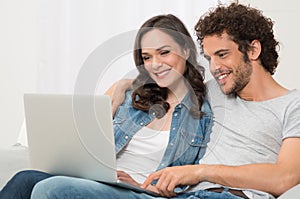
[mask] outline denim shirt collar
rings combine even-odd
[[[177,107],[181,108],[182,106],[186,107],[186,108],[189,112],[194,104],[192,101],[191,97],[191,93],[194,93],[190,91],[188,91],[185,96],[182,100],[176,107]]]

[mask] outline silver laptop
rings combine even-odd
[[[113,128],[110,97],[102,95],[95,96],[89,95],[71,95],[49,94],[25,94],[24,99],[25,113],[28,141],[30,162],[33,169],[41,170],[56,175],[63,175],[84,178],[102,182],[130,189],[139,192],[145,192],[152,195],[157,196],[156,193],[132,185],[128,183],[118,181],[116,169],[116,160]]]

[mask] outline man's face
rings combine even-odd
[[[220,86],[224,94],[231,94],[240,92],[248,83],[250,79],[252,72],[252,67],[251,63],[246,63],[243,58],[243,54],[238,50],[238,45],[230,39],[227,33],[223,33],[221,36],[219,35],[206,36],[203,40],[203,44],[204,56],[209,62],[210,71]]]

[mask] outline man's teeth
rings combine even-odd
[[[218,78],[218,80],[220,80],[228,76],[228,74],[222,74],[224,75],[220,75]]]

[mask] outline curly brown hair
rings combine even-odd
[[[273,32],[273,23],[271,19],[264,16],[260,10],[236,3],[233,3],[228,6],[220,5],[215,9],[211,10],[200,18],[198,22],[195,26],[195,30],[203,53],[203,40],[205,36],[210,36],[215,34],[220,35],[225,32],[229,35],[234,42],[238,44],[239,50],[243,53],[244,61],[249,63],[249,59],[247,53],[251,47],[250,43],[254,40],[260,41],[262,49],[259,59],[263,67],[272,75],[274,74],[278,64],[278,41],[275,40]]]
[[[159,118],[163,117],[169,109],[170,105],[166,100],[168,96],[169,89],[158,86],[145,69],[142,56],[141,41],[142,37],[148,32],[154,28],[158,29],[166,33],[173,38],[174,41],[183,49],[189,49],[189,56],[186,61],[186,70],[183,75],[191,91],[191,98],[193,103],[193,107],[191,107],[191,114],[198,119],[203,114],[201,111],[201,107],[204,101],[206,89],[204,82],[204,67],[199,64],[197,60],[197,50],[195,44],[183,23],[175,16],[171,14],[167,15],[159,15],[151,18],[144,23],[139,30],[136,37],[134,47],[134,56],[135,64],[139,72],[138,76],[133,82],[132,104],[134,108],[145,111],[151,111],[155,112],[156,117]]]

